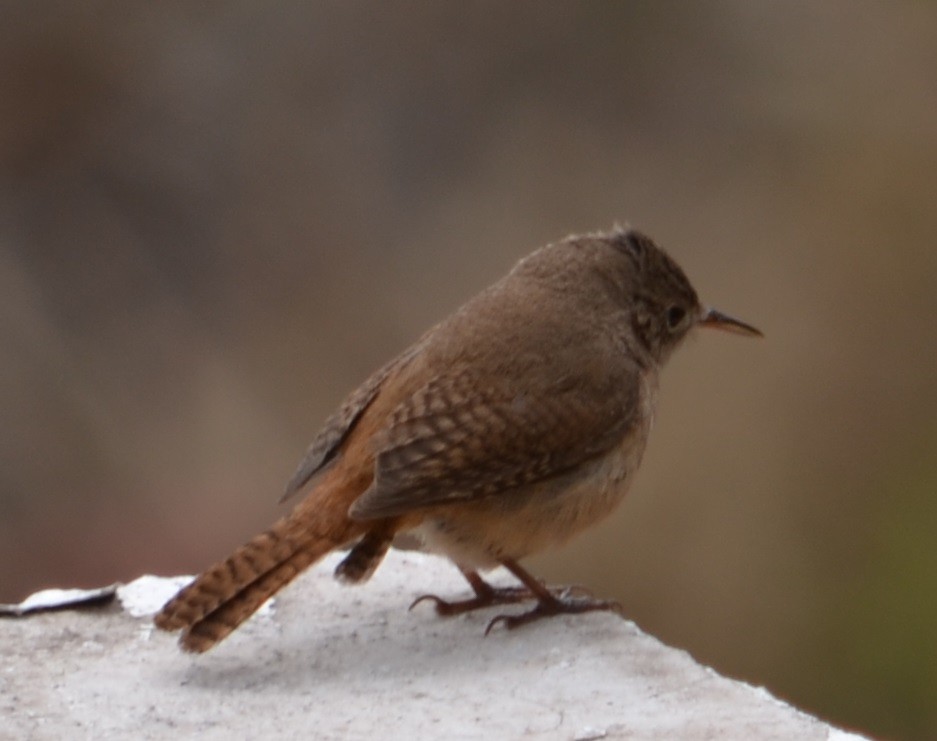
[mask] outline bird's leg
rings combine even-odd
[[[459,568],[476,595],[468,599],[455,601],[448,601],[431,594],[425,594],[417,598],[410,606],[411,610],[421,602],[429,600],[433,601],[437,614],[441,616],[451,616],[499,604],[512,604],[526,599],[530,599],[534,596],[527,588],[519,587],[495,587],[487,583],[476,571]]]
[[[570,589],[563,590],[557,593],[547,587],[512,560],[504,559],[501,564],[523,583],[531,595],[537,599],[537,605],[527,612],[516,615],[499,615],[490,621],[485,632],[486,636],[496,624],[500,623],[510,630],[546,617],[562,614],[576,614],[595,611],[610,611],[622,615],[622,606],[615,601],[598,600],[589,595],[572,597]]]
[[[575,594],[588,598],[591,594],[583,587],[562,587],[551,589],[546,587],[531,576],[523,572],[527,578],[537,585],[537,591],[532,590],[527,582],[521,579],[525,586],[521,587],[496,587],[489,584],[474,570],[459,569],[471,586],[475,596],[465,600],[447,601],[435,595],[427,594],[420,596],[410,605],[410,610],[422,601],[433,600],[437,614],[446,617],[501,604],[512,604],[531,599],[542,601],[541,593],[545,593],[552,599],[561,601]],[[509,563],[520,569],[512,560],[503,564],[518,576]]]

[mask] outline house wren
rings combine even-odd
[[[350,546],[335,575],[346,582],[364,582],[378,566],[397,533],[417,534],[428,550],[450,558],[468,580],[474,596],[456,602],[425,594],[442,616],[525,599],[536,600],[530,611],[491,620],[512,628],[549,615],[620,609],[616,603],[545,587],[517,563],[526,556],[557,545],[610,514],[625,495],[639,465],[651,426],[661,366],[690,330],[700,325],[760,336],[756,328],[700,304],[695,291],[678,265],[646,236],[634,229],[571,237],[538,250],[365,381],[326,422],[289,483],[283,499],[311,488],[291,513],[202,574],[166,604],[154,620],[162,630],[182,630],[182,648],[204,652],[229,634],[267,599],[328,552]],[[524,587],[494,588],[478,572],[500,565],[506,567]]]

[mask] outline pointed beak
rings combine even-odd
[[[711,308],[704,311],[699,321],[699,325],[720,329],[742,335],[749,336],[763,337],[762,332],[750,325]]]

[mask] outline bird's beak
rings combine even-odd
[[[717,310],[711,308],[704,311],[698,323],[703,326],[716,328],[742,335],[751,336],[763,337],[762,332],[750,325],[727,315]]]

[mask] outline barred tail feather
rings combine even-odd
[[[327,533],[310,532],[308,524],[289,516],[281,520],[267,531],[253,538],[227,558],[211,567],[171,599],[154,618],[156,627],[168,631],[184,630],[180,644],[187,650],[197,652],[206,651],[225,637],[259,608],[265,600],[291,581],[301,572],[332,550],[346,543],[360,533],[361,527],[347,521],[345,526],[333,528]]]
[[[328,540],[321,539],[303,545],[284,561],[254,580],[215,609],[200,619],[186,627],[180,639],[180,646],[187,651],[201,653],[211,648],[222,640],[261,607],[263,603],[306,569],[334,548],[335,544]]]

